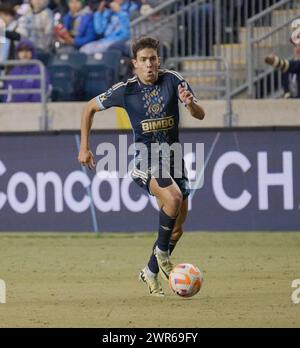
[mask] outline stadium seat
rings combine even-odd
[[[39,52],[36,54],[36,58],[41,61],[42,61],[42,63],[46,66],[48,66],[49,62],[50,62],[51,54],[46,52]]]
[[[53,56],[50,62],[51,67],[52,65],[56,66],[61,65],[70,66],[75,69],[80,70],[82,66],[84,66],[86,62],[87,58],[87,57],[84,53],[78,52],[73,52],[69,53],[60,53]]]
[[[50,80],[52,85],[52,101],[70,101],[75,100],[76,93],[75,88],[77,77],[77,71],[70,66],[66,65],[54,65],[49,67]]]
[[[113,72],[113,83],[116,83],[119,79],[120,68],[121,52],[118,50],[111,50],[104,53],[97,53],[93,55],[89,55],[87,59],[87,65],[98,65],[100,64],[109,67]]]
[[[80,100],[89,100],[93,98],[97,95],[105,91],[110,88],[113,83],[113,74],[112,70],[106,66],[97,64],[99,65],[87,65],[82,68],[81,73],[81,86],[80,90],[81,90]]]

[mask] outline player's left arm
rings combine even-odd
[[[204,109],[198,104],[197,103],[195,98],[191,91],[190,91],[186,88],[184,88],[180,83],[178,86],[178,96],[181,101],[186,107],[189,111],[192,116],[200,120],[204,120],[205,114]]]

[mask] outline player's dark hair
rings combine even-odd
[[[137,55],[138,51],[139,51],[146,48],[151,48],[155,50],[156,50],[157,54],[159,54],[159,41],[151,37],[143,37],[134,41],[132,45],[132,56],[135,60],[137,57]]]

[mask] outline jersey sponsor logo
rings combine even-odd
[[[159,131],[167,130],[173,128],[175,124],[175,120],[174,120],[173,116],[168,116],[170,117],[166,117],[157,119],[148,119],[141,122],[141,123],[143,134],[145,133]]]

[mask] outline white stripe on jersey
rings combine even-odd
[[[117,89],[122,86],[126,84],[124,82],[120,82],[112,86],[113,91],[114,90]]]
[[[181,85],[186,89],[187,89],[187,85],[186,81],[178,72],[171,70],[165,69],[164,72],[170,73],[177,77],[180,81],[184,81],[184,84]],[[194,94],[193,97],[194,95],[194,99],[193,99],[196,104],[198,101],[196,97],[195,96]]]
[[[137,77],[135,76],[132,78],[128,79],[126,83],[124,82],[120,82],[112,86],[111,89],[114,91],[123,86],[125,86],[129,83],[133,83],[133,82],[137,81]],[[96,102],[100,109],[100,111],[102,111],[106,109],[100,99],[101,96],[105,96],[105,95],[107,91],[95,97]]]
[[[136,76],[134,77],[129,79],[125,82],[120,82],[112,86],[112,89],[115,90],[123,86],[125,86],[129,83],[133,83],[133,82],[137,81],[137,77]]]
[[[146,176],[145,178],[143,174],[142,176],[142,172],[138,172],[137,168],[136,170],[135,168],[132,172],[132,176],[135,177],[139,178],[144,182],[142,183],[147,184],[147,179],[148,179]]]
[[[170,73],[177,77],[178,79],[182,81],[183,80],[185,79],[177,72],[172,70],[165,69],[165,72]]]
[[[133,172],[134,172],[140,175],[140,176],[145,178],[146,180],[148,178],[147,174],[136,168],[135,168]]]

